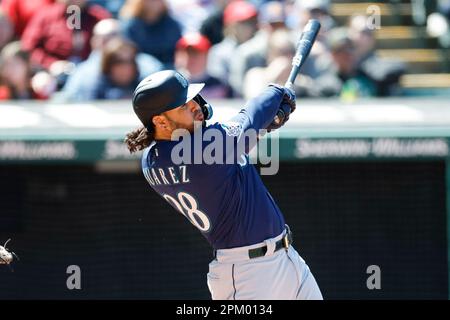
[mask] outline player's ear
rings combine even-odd
[[[187,104],[187,106],[191,113],[194,113],[197,109],[198,111],[199,105],[196,101],[192,100],[190,100]]]
[[[160,115],[153,117],[152,121],[155,127],[160,129],[161,130],[166,130],[168,126],[168,123],[166,118]]]

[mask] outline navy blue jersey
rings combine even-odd
[[[204,135],[214,130],[221,133],[220,138],[224,140],[223,149],[225,157],[231,155],[236,161],[208,164],[204,163],[196,164],[192,161],[180,164],[174,163],[172,153],[180,141],[157,141],[150,147],[144,150],[142,161],[142,167],[144,175],[151,187],[201,231],[214,249],[224,249],[251,245],[279,235],[283,231],[285,223],[281,212],[261,180],[256,168],[249,163],[248,152],[252,145],[246,145],[243,151],[238,146],[241,138],[246,130],[251,129],[259,130],[267,127],[273,119],[279,108],[283,95],[283,89],[271,86],[261,95],[253,100],[233,118],[223,123],[217,123],[200,129]],[[209,143],[201,141],[201,150],[208,148]],[[234,143],[224,143],[230,138]]]

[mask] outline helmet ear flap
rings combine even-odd
[[[206,103],[206,104],[202,106],[202,111],[205,118],[205,120],[210,120],[212,118],[213,114],[213,110],[210,104],[208,103]]]
[[[198,94],[192,99],[200,105],[205,120],[208,120],[212,118],[213,114],[213,110],[210,104],[206,102],[206,100],[199,94]]]

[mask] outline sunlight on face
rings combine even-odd
[[[163,114],[169,122],[171,131],[178,129],[185,129],[192,133],[199,126],[201,126],[204,120],[204,116],[198,103],[193,100],[191,100],[183,105],[174,109],[164,112]]]

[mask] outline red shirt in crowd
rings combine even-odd
[[[38,65],[48,69],[53,62],[61,60],[85,60],[88,56],[91,50],[90,41],[95,24],[103,19],[110,18],[111,14],[102,7],[95,5],[89,5],[84,8],[81,13],[79,28],[73,27],[69,28],[68,21],[73,22],[77,20],[72,17],[75,13],[71,11],[67,12],[67,6],[63,3],[57,2],[39,11],[32,19],[27,26],[22,36],[22,47],[31,53],[31,61],[34,65]]]
[[[18,0],[0,0],[0,7],[8,16],[10,20],[14,26],[15,34],[20,37],[22,34],[27,24],[31,19],[36,12],[47,5],[52,3],[56,0],[34,0],[30,1]]]

